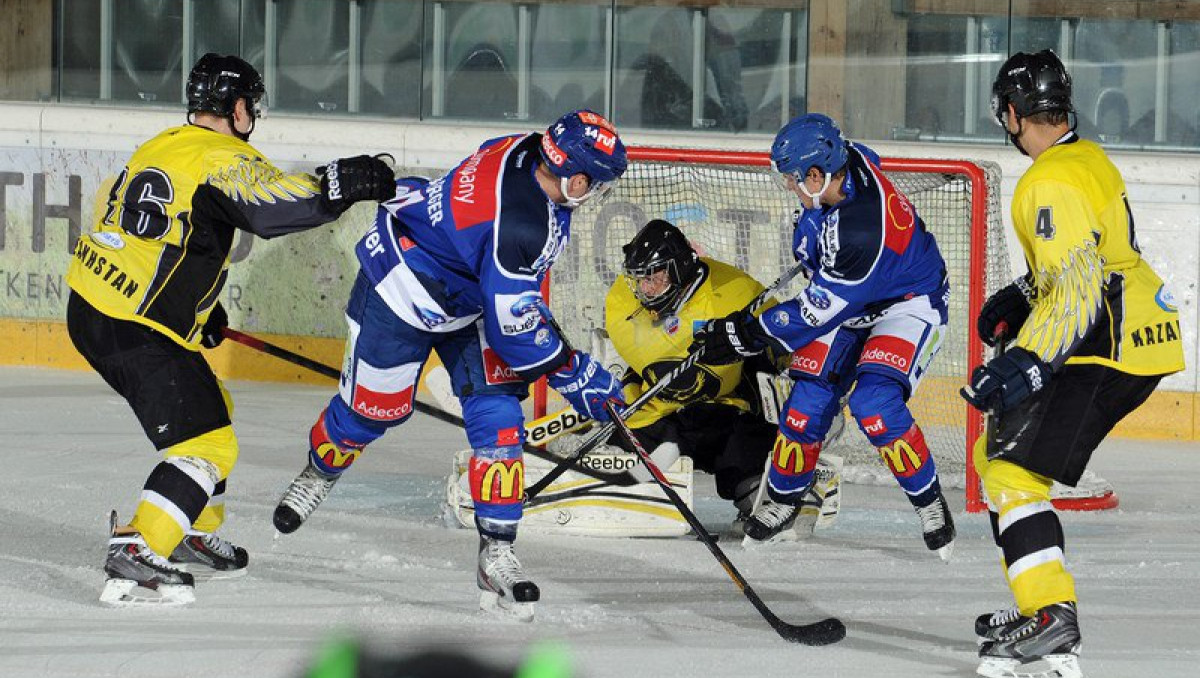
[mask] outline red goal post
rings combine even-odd
[[[648,219],[664,218],[680,226],[701,252],[746,270],[766,285],[792,264],[790,214],[799,206],[796,198],[773,184],[768,153],[655,147],[630,147],[630,168],[605,201],[584,204],[573,216],[571,242],[555,266],[544,290],[553,312],[579,346],[592,328],[602,327],[604,295],[620,271],[621,248]],[[995,164],[963,160],[883,157],[882,170],[911,201],[939,242],[952,283],[951,317],[942,349],[910,404],[933,452],[944,486],[963,488],[967,510],[975,512],[984,508],[978,481],[969,454],[984,428],[983,416],[959,397],[957,390],[985,357],[985,347],[976,335],[974,322],[987,296],[1010,281],[999,197],[1000,170]],[[831,450],[847,459],[846,477],[848,481],[895,483],[878,454],[852,422],[847,422],[847,434]],[[1099,495],[1054,500],[1057,507],[1079,509],[1109,508],[1117,500],[1110,490]],[[544,378],[534,388],[534,415],[541,416],[547,411],[547,392]],[[795,296],[795,285],[784,295]]]

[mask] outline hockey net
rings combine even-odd
[[[549,290],[550,304],[561,325],[580,338],[603,326],[605,294],[621,272],[622,248],[649,219],[663,218],[679,226],[702,254],[734,265],[768,285],[795,263],[791,253],[792,214],[798,205],[794,196],[776,186],[771,177],[768,154],[759,153],[644,147],[630,149],[630,167],[606,200],[586,204],[573,215],[571,243],[554,266]],[[984,299],[1011,280],[1004,237],[999,194],[1000,170],[994,163],[953,160],[885,158],[882,167],[898,189],[908,196],[938,241],[952,284],[949,323],[941,351],[909,404],[936,460],[944,486],[963,489],[968,510],[979,511],[984,505],[968,454],[984,427],[983,418],[957,394],[973,368],[985,358],[984,348],[973,328]],[[826,450],[845,458],[844,481],[894,484],[891,473],[856,425],[848,420],[844,435]],[[1087,509],[1110,508],[1117,500],[1106,482],[1098,481],[1095,487],[1061,488],[1054,502],[1061,508]],[[791,298],[805,283],[800,279],[776,297]],[[535,404],[536,415],[545,413],[544,385]]]

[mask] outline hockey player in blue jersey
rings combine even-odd
[[[473,451],[468,474],[480,539],[477,580],[484,609],[502,608],[522,618],[531,618],[540,590],[525,577],[513,550],[524,494],[522,401],[529,383],[543,375],[580,412],[605,422],[605,401],[620,401],[619,383],[586,352],[570,352],[542,316],[541,281],[568,242],[572,209],[609,188],[627,168],[625,149],[614,127],[600,115],[583,109],[563,116],[545,132],[492,138],[440,179],[397,179],[397,196],[380,206],[374,226],[357,244],[360,267],[346,310],[349,332],[339,391],[311,428],[306,467],[293,482],[274,511],[275,528],[284,533],[294,532],[326,497],[334,483],[370,443],[411,417],[419,375],[431,350],[436,350],[462,403],[467,436]]]
[[[772,345],[793,352],[789,373],[797,381],[782,412],[768,477],[768,499],[745,524],[745,535],[758,542],[787,538],[806,495],[812,491],[814,470],[825,437],[845,395],[853,387],[847,404],[863,432],[878,450],[919,515],[926,546],[948,560],[956,533],[927,444],[907,405],[944,338],[949,291],[946,268],[935,241],[909,200],[882,174],[878,154],[863,145],[845,141],[835,121],[823,115],[809,114],[791,120],[776,136],[771,151],[771,162],[789,191],[796,193],[804,208],[796,213],[792,250],[811,276],[803,293],[755,317],[742,311],[707,323],[696,332],[694,348],[703,348],[706,362],[740,360]]]

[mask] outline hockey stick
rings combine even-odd
[[[575,464],[592,449],[609,438],[615,429],[614,422],[608,422],[602,426],[579,446],[571,455],[562,461],[534,485],[526,489],[526,501],[543,490]],[[622,411],[622,418],[627,419],[682,374],[692,368],[700,359],[700,350],[691,353]],[[787,284],[803,271],[803,264],[797,264],[782,275],[750,302],[745,309],[752,313],[761,308],[769,296]],[[558,334],[568,351],[572,351],[561,328],[542,304],[539,311],[547,322]]]
[[[761,615],[782,638],[790,642],[813,646],[833,644],[843,639],[846,634],[846,627],[839,619],[832,617],[814,623],[802,625],[791,624],[784,621],[771,611],[733,564],[682,499],[674,490],[667,479],[610,401],[605,404],[614,425],[623,437],[631,444],[656,483],[694,531],[698,538],[718,560],[724,570]]]
[[[340,380],[340,370],[238,330],[226,327],[222,331],[225,337],[243,345],[292,363],[334,380]],[[527,438],[538,440],[543,444],[559,436],[582,427],[592,421],[575,414],[570,407],[541,418],[526,426]],[[444,422],[465,429],[465,421],[460,417],[414,398],[413,405],[415,410]],[[560,458],[526,442],[524,451],[547,461],[558,462]],[[585,468],[579,471],[585,475],[603,480],[610,480],[613,476]]]

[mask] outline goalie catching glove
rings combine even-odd
[[[693,341],[689,349],[692,353],[700,350],[703,363],[713,365],[723,365],[732,364],[758,354],[766,349],[770,340],[755,316],[747,310],[741,310],[722,318],[710,320],[694,332]]]
[[[621,385],[608,371],[588,354],[576,351],[564,366],[546,376],[549,385],[557,391],[579,412],[602,423],[609,421],[609,416],[604,406],[610,400],[616,403],[618,412],[626,407],[621,395]]]
[[[320,186],[323,200],[330,209],[337,212],[343,212],[356,202],[364,200],[385,201],[394,197],[396,193],[395,177],[392,168],[379,156],[360,155],[336,160],[316,169],[320,179]]]
[[[1051,367],[1033,353],[1023,348],[1015,347],[974,370],[969,385],[959,390],[962,397],[975,408],[986,413],[997,414],[1011,409],[1045,387],[1051,379]]]

